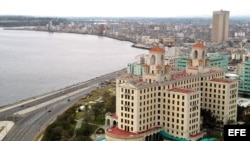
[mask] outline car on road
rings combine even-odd
[[[48,110],[48,112],[51,112],[51,110]]]

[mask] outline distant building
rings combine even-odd
[[[132,64],[128,64],[127,69],[127,73],[130,74],[142,76],[143,74],[143,64],[131,63]]]
[[[49,22],[48,27],[48,31],[52,31],[53,29],[53,24],[52,20],[50,21]]]
[[[187,59],[190,57],[187,55],[182,55],[184,56],[180,56],[177,61],[177,69],[182,69],[182,70],[186,69],[187,63]]]
[[[99,24],[98,27],[98,34],[103,34],[105,29],[105,25],[103,24]]]
[[[209,62],[209,66],[215,67],[216,66],[222,68],[226,71],[228,70],[228,57],[227,55],[223,55],[219,53],[207,53],[207,57],[210,61]],[[186,63],[189,57],[187,54],[186,56],[182,56],[178,58],[177,63],[177,69],[186,69]]]
[[[218,53],[207,53],[207,56],[210,60],[210,66],[217,66],[223,68],[226,72],[228,69],[228,57],[229,56]]]
[[[177,66],[177,61],[180,56],[181,53],[180,48],[181,47],[172,46],[172,44],[169,46],[165,47],[165,64],[167,64],[174,68],[178,67]]]
[[[220,43],[227,40],[228,39],[229,29],[229,11],[225,11],[221,10],[222,11],[215,11],[213,12],[212,29],[212,42],[216,43]]]
[[[240,78],[238,79],[240,79],[239,82],[240,80],[239,87],[239,93],[250,95],[250,61],[249,57],[250,59],[250,54],[246,54],[248,55],[243,55],[242,63],[239,63],[237,67],[237,74],[238,74]]]

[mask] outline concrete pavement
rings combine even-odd
[[[2,141],[7,134],[14,125],[14,122],[10,121],[0,121],[0,141]]]

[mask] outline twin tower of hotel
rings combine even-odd
[[[133,141],[160,141],[166,138],[177,140],[189,141],[187,140],[195,141],[203,137],[204,134],[201,129],[203,121],[201,115],[201,109],[206,110],[210,110],[216,118],[216,124],[222,126],[230,121],[236,121],[237,117],[238,84],[235,80],[225,79],[224,70],[218,67],[213,67],[209,66],[210,62],[209,58],[206,58],[206,46],[202,43],[197,43],[192,46],[191,56],[187,59],[187,67],[183,70],[177,70],[165,63],[164,59],[165,49],[158,46],[151,48],[148,55],[144,56],[143,75],[141,76],[129,74],[120,75],[116,80],[116,113],[110,113],[106,114],[106,125],[107,127],[105,137],[107,141],[120,141],[124,140]]]

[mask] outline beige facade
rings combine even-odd
[[[188,139],[190,138],[190,135],[195,135],[200,133],[200,92],[195,90],[183,88],[172,88],[174,89],[169,89],[166,95],[162,97],[163,101],[166,101],[161,104],[163,107],[162,113],[161,115],[163,118],[162,126],[165,127],[165,131],[171,134],[171,135],[180,137]]]
[[[212,30],[212,41],[215,43],[221,43],[221,42],[226,40],[228,39],[229,29],[229,11],[225,11],[221,10],[222,11],[214,11],[213,13]]]
[[[238,86],[237,81],[234,81],[230,79],[221,79],[215,78],[213,79],[205,82],[203,86],[203,88],[201,88],[202,93],[201,100],[201,108],[204,109],[210,110],[216,118],[218,122],[223,122],[221,123],[226,124],[230,121],[234,121],[234,123],[237,119],[237,108],[238,90]]]
[[[119,130],[138,136],[144,134],[143,137],[137,140],[145,140],[154,134],[158,137],[155,127],[158,131],[160,129],[178,138],[184,138],[188,140],[195,141],[204,136],[200,129],[201,118],[200,109],[202,108],[211,110],[214,116],[225,124],[229,120],[236,120],[237,106],[237,81],[235,81],[224,79],[224,70],[217,67],[211,67],[207,65],[205,56],[206,48],[203,44],[198,43],[193,46],[190,59],[186,70],[182,71],[173,70],[169,64],[165,65],[164,58],[164,49],[160,47],[155,47],[151,49],[149,54],[145,61],[144,72],[142,77],[127,74],[119,77],[116,81],[116,112],[118,124],[117,128],[111,127],[106,130]],[[108,141],[112,141],[111,136],[119,137],[119,133],[110,132],[106,135]],[[133,137],[129,135],[126,137]],[[198,60],[203,60],[202,62]]]

